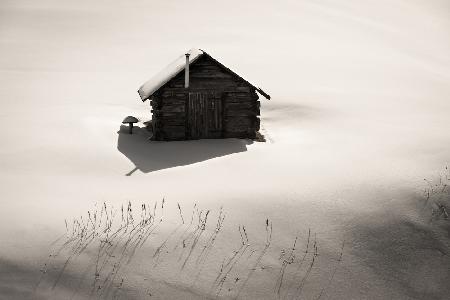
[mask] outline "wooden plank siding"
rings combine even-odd
[[[195,62],[190,65],[190,71],[189,88],[184,88],[184,71],[173,78],[151,97],[153,136],[153,140],[180,140],[202,138],[255,138],[256,133],[259,129],[260,102],[258,101],[259,97],[253,88],[241,79],[231,74],[206,56],[202,56]]]

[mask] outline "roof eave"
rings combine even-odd
[[[137,91],[140,97],[142,102],[144,102],[151,97],[151,96],[144,98],[142,97],[140,91],[139,90]]]
[[[256,88],[256,92],[257,91],[268,100],[272,99],[271,98],[271,96],[263,91],[261,88]]]

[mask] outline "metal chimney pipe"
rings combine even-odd
[[[189,88],[189,58],[190,54],[188,53],[184,54],[186,55],[186,59],[185,72],[185,88]]]

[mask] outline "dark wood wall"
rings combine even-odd
[[[204,54],[195,62],[190,65],[190,83],[188,89],[184,88],[184,71],[176,76],[151,97],[152,119],[154,133],[153,140],[182,140],[192,138],[188,111],[189,99],[189,93],[210,93],[215,100],[220,99],[221,103],[222,124],[220,137],[216,134],[210,137],[237,138],[254,138],[260,126],[260,105],[259,98],[254,88],[246,82],[228,71]]]

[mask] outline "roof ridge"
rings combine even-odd
[[[138,91],[142,101],[146,101],[150,97],[157,91],[172,79],[184,70],[186,65],[185,55],[181,55],[175,60],[149,80],[140,87]],[[205,55],[212,59],[216,63],[230,73],[242,80],[253,88],[257,91],[263,96],[267,99],[270,100],[271,97],[260,88],[255,86],[233,71],[221,63],[205,51],[199,48],[191,48],[186,52],[193,58],[189,60],[189,65],[193,64],[199,57]]]

